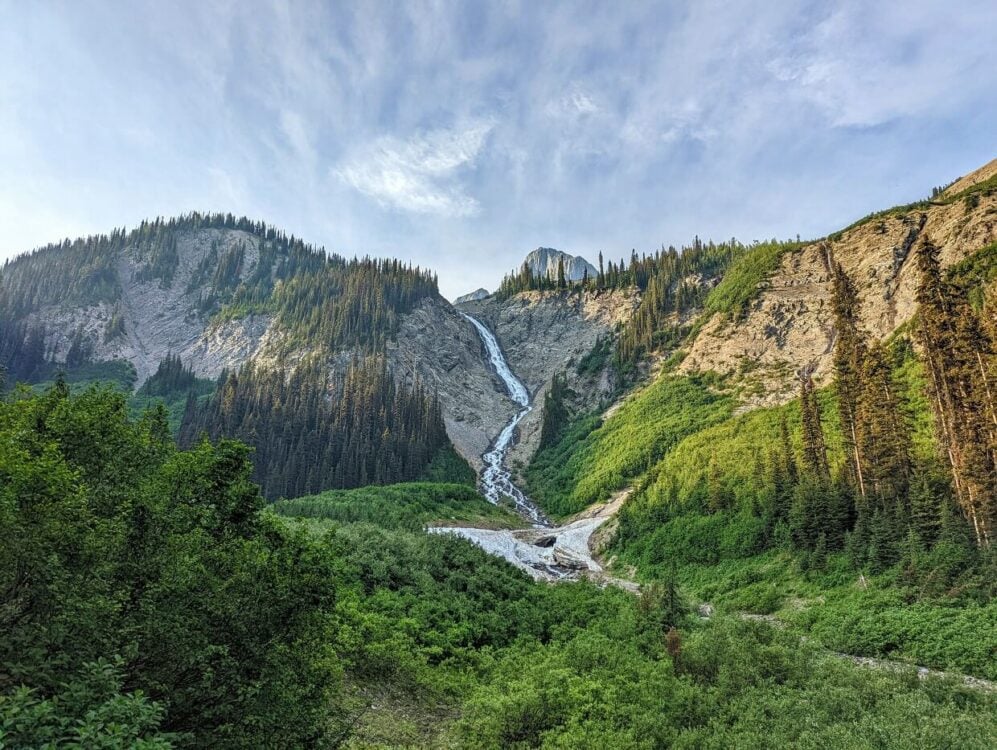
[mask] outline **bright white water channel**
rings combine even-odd
[[[494,504],[499,504],[503,496],[511,500],[519,514],[536,526],[549,526],[549,522],[540,509],[530,501],[520,489],[513,483],[510,472],[505,468],[505,459],[514,439],[516,426],[532,409],[529,391],[512,371],[493,333],[477,319],[465,313],[461,313],[476,329],[488,353],[491,364],[505,385],[510,397],[520,408],[517,413],[504,427],[489,450],[482,456],[485,466],[481,479],[481,489],[486,498]]]

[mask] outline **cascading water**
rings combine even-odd
[[[549,522],[540,509],[530,501],[520,489],[513,483],[510,472],[504,467],[505,458],[512,443],[517,425],[532,409],[529,391],[511,370],[495,337],[487,327],[475,318],[462,312],[462,316],[474,326],[486,348],[491,363],[504,383],[512,400],[521,407],[517,413],[504,427],[489,451],[482,455],[485,466],[481,479],[481,488],[487,500],[498,505],[503,495],[511,500],[519,514],[536,526],[550,526]]]

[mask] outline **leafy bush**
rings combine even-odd
[[[38,746],[64,720],[94,733],[81,739],[84,746],[101,746],[100,716],[120,724],[120,745],[147,735],[157,748],[157,729],[189,735],[192,744],[231,747],[310,744],[324,736],[339,672],[328,648],[328,625],[337,587],[330,558],[319,553],[308,537],[257,511],[263,506],[258,489],[247,480],[251,470],[245,446],[225,441],[179,453],[174,447],[162,411],[129,421],[123,393],[94,387],[73,398],[63,383],[41,396],[21,396],[0,404],[0,621],[0,691],[9,710],[33,715],[26,730],[14,722],[18,746]],[[121,664],[113,675],[128,691],[93,680],[93,666],[103,658]],[[82,696],[68,695],[66,685],[82,684]]]

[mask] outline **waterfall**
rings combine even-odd
[[[517,425],[532,409],[530,394],[526,387],[512,371],[493,333],[481,322],[467,313],[459,313],[475,327],[488,353],[491,364],[505,385],[510,397],[520,408],[516,414],[504,427],[488,451],[482,455],[485,466],[480,482],[482,492],[490,503],[498,504],[503,496],[511,500],[519,514],[537,526],[549,526],[549,522],[542,512],[512,481],[511,474],[504,465],[507,454],[512,444]]]

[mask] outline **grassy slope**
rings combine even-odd
[[[714,289],[709,294],[704,305],[706,316],[719,313],[735,317],[742,315],[751,301],[758,293],[762,282],[777,269],[782,258],[787,253],[802,247],[804,243],[790,243],[770,242],[756,245],[734,262]]]
[[[732,398],[715,392],[712,378],[694,378],[666,375],[634,394],[604,423],[591,415],[573,425],[557,443],[538,453],[527,472],[528,487],[532,497],[552,514],[563,516],[578,511],[592,503],[607,499],[613,491],[620,489],[648,470],[683,437],[726,418],[732,410]]]

